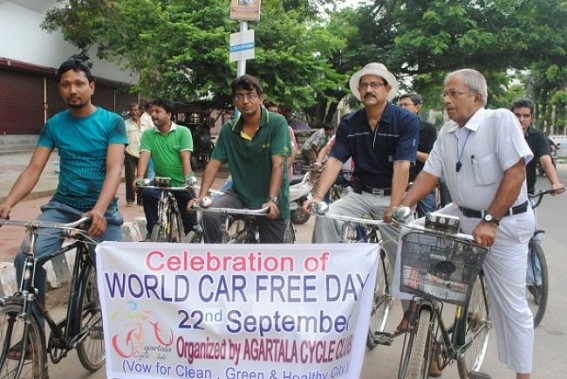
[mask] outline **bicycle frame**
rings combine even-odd
[[[417,305],[416,320],[412,322],[413,328],[406,334],[399,370],[399,379],[427,378],[433,360],[438,370],[442,370],[451,362],[457,360],[460,378],[468,378],[470,373],[479,370],[487,351],[489,333],[492,328],[489,306],[489,300],[483,273],[480,269],[486,250],[474,244],[471,236],[457,233],[452,230],[433,230],[417,225],[406,226],[413,231],[401,238],[402,252],[400,265],[403,278],[400,286],[402,290],[408,289],[414,296],[413,300]],[[448,328],[442,317],[446,301],[455,304],[453,323]],[[449,271],[441,271],[444,267]],[[402,287],[402,281],[406,287]]]
[[[258,228],[256,221],[256,216],[266,216],[268,212],[268,208],[256,209],[257,210],[230,208],[202,207],[198,207],[195,209],[199,212],[208,213],[219,213],[227,216],[221,226],[223,235],[223,243],[235,244],[252,243],[259,243]],[[237,221],[243,221],[244,225],[231,232]]]

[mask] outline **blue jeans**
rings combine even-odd
[[[433,191],[430,193],[420,201],[417,204],[416,208],[419,218],[423,217],[428,214],[435,211],[437,209],[436,204],[436,193],[437,192]]]
[[[53,258],[55,253],[60,249],[64,241],[62,237],[62,230],[50,228],[41,229],[37,237],[35,255],[40,264],[36,268],[34,280],[34,285],[38,291],[38,297],[45,304],[46,282],[46,272],[42,264]],[[52,200],[41,207],[42,213],[38,216],[37,220],[50,221],[65,223],[73,222],[81,218],[84,212],[71,207],[55,200]],[[111,206],[104,215],[107,222],[107,227],[102,236],[97,237],[97,242],[106,241],[122,241],[121,225],[123,224],[123,218],[116,207]],[[14,263],[16,270],[17,282],[21,283],[21,276],[25,258],[24,251],[29,250],[29,241],[24,240],[16,256]],[[55,264],[53,261],[55,270],[58,270]]]

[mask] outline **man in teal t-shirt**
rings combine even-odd
[[[283,116],[268,112],[262,106],[262,88],[258,80],[250,75],[243,75],[233,81],[232,90],[235,103],[241,116],[224,124],[222,128],[210,161],[205,170],[198,201],[207,194],[222,163],[228,163],[233,181],[233,187],[213,202],[214,207],[259,209],[268,207],[269,211],[268,217],[259,217],[257,221],[261,243],[283,243],[289,224],[289,184],[287,178],[287,158],[291,153],[291,143],[289,137],[287,123]],[[207,243],[221,242],[221,234],[220,227],[223,215],[205,214],[203,220],[205,239]]]
[[[184,186],[186,178],[192,175],[191,162],[191,153],[193,149],[193,142],[191,133],[188,128],[173,123],[172,118],[173,106],[169,101],[162,99],[157,99],[151,102],[150,112],[155,127],[147,130],[142,135],[136,180],[143,179],[147,169],[150,157],[153,161],[155,177],[171,177],[171,186],[176,187]],[[147,234],[146,241],[150,238],[152,230],[157,221],[160,192],[155,189],[143,189],[142,196],[146,222]],[[186,210],[188,202],[192,197],[189,191],[174,191],[173,194],[177,200],[183,221],[184,230],[186,235],[193,228],[196,222],[196,216]]]
[[[67,104],[68,109],[51,117],[44,126],[29,164],[18,178],[4,201],[0,206],[0,218],[8,218],[13,207],[23,199],[32,191],[40,177],[54,149],[58,150],[60,161],[59,183],[55,193],[48,203],[41,206],[42,213],[38,216],[37,220],[64,223],[74,222],[85,216],[91,217],[88,233],[98,241],[122,241],[121,227],[123,220],[117,206],[116,193],[119,187],[124,159],[124,152],[127,138],[124,120],[118,115],[96,106],[91,102],[95,87],[95,81],[88,66],[81,59],[71,58],[60,65],[57,72],[58,88],[61,98]],[[58,233],[39,233],[36,243],[36,257],[39,261],[50,256],[62,246],[63,240]],[[37,267],[34,278],[34,284],[38,291],[39,298],[44,302],[46,289],[46,270],[42,267]],[[15,259],[16,273],[20,282],[28,241],[24,241]],[[52,261],[54,266],[65,262],[57,258]]]

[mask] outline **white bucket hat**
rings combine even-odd
[[[395,96],[397,92],[399,87],[398,82],[394,75],[388,71],[385,65],[376,62],[372,62],[363,67],[362,69],[354,73],[351,77],[349,83],[352,94],[361,102],[360,94],[358,88],[361,78],[366,75],[375,75],[380,77],[384,79],[392,87],[387,97],[388,101],[392,101]]]

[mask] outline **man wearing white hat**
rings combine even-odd
[[[335,181],[343,165],[351,156],[355,163],[353,191],[330,205],[329,213],[359,217],[369,211],[390,223],[392,209],[400,203],[408,185],[410,167],[416,159],[420,125],[416,115],[389,102],[395,97],[398,87],[398,83],[394,75],[382,64],[372,62],[353,74],[350,80],[350,88],[354,96],[364,104],[364,108],[345,116],[341,121],[336,132],[336,141],[312,201],[306,202],[305,209],[313,202],[320,202]],[[317,243],[339,243],[340,223],[324,218],[318,218],[314,230],[313,241]],[[380,230],[386,242],[386,249],[391,259],[395,259],[398,232],[394,227],[386,226]]]

